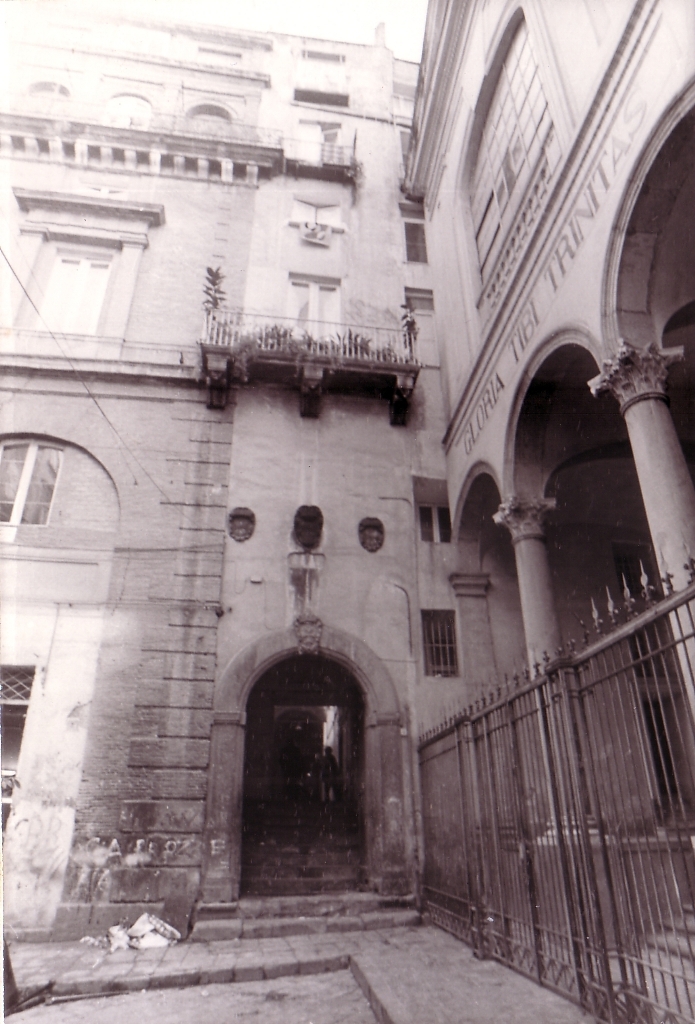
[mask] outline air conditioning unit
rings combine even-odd
[[[300,225],[300,235],[303,240],[312,244],[326,247],[330,247],[331,231],[331,227],[316,223],[306,222]]]

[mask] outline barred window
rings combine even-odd
[[[0,723],[2,786],[2,824],[3,832],[11,809],[13,791],[16,783],[16,771],[22,739],[29,700],[35,673],[35,666],[0,665]]]
[[[500,73],[481,138],[471,193],[472,208],[481,273],[484,281],[501,244],[504,231],[520,203],[533,172],[543,159],[553,126],[526,26],[523,22],[515,34]]]
[[[425,676],[453,677],[458,675],[455,622],[455,613],[451,610],[422,610],[423,644],[424,648]]]

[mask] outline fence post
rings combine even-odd
[[[512,759],[512,775],[516,792],[519,821],[522,837],[523,848],[522,853],[527,880],[536,960],[536,966],[539,982],[543,984],[544,970],[543,941],[538,911],[539,907],[539,894],[532,851],[533,847],[526,814],[526,797],[523,781],[521,756],[517,731],[517,723],[514,714],[512,697],[507,703],[507,707],[511,737]]]
[[[485,955],[482,924],[483,925],[481,858],[481,834],[477,779],[475,769],[475,751],[473,726],[469,717],[463,721],[456,727],[457,759],[463,835],[469,845],[466,857],[466,872],[468,888],[471,940],[475,955],[482,960]],[[462,741],[460,733],[461,727],[465,734]]]
[[[586,811],[577,816],[586,852],[586,865],[597,933],[595,939],[600,950],[603,975],[602,981],[607,1001],[610,1024],[618,1019],[611,972],[610,959],[596,872],[587,821],[587,809],[593,806],[609,903],[612,928],[615,940],[622,982],[626,987],[628,981],[622,950],[621,928],[599,794],[591,761],[589,738],[589,728],[580,692],[579,673],[577,665],[569,665],[560,672],[567,703],[571,745],[574,757],[572,767],[573,781],[579,800],[579,806]],[[588,750],[590,763],[587,767],[584,748]],[[587,775],[587,768],[591,777],[591,786]]]

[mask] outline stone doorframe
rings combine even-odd
[[[396,688],[386,666],[362,640],[323,624],[319,654],[347,668],[359,686],[364,700],[365,783],[364,816],[366,866],[370,888],[384,894],[405,894],[411,890],[411,872],[406,853],[406,835],[412,831],[412,823],[406,820],[404,795],[402,721]],[[217,679],[214,696],[203,855],[202,902],[227,904],[238,899],[241,876],[241,850],[246,703],[255,684],[270,667],[285,659],[297,655],[297,634],[291,629],[253,641],[233,658]]]

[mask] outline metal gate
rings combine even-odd
[[[469,942],[480,957],[493,957],[570,998],[602,1020],[624,1024],[693,1024],[695,1017],[695,586],[624,624],[580,654],[556,661],[534,679],[525,678],[422,737],[419,748],[425,824],[424,901],[433,921]]]

